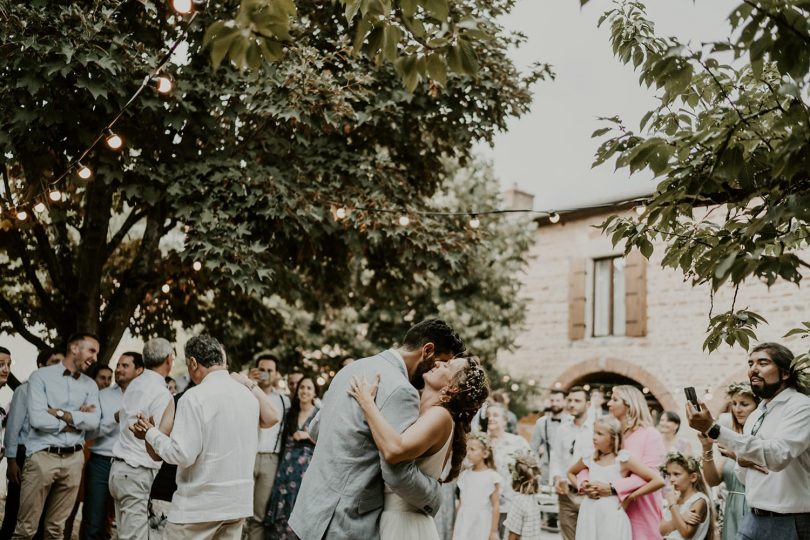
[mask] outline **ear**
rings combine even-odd
[[[423,345],[423,350],[425,357],[426,357],[435,352],[435,346],[431,341]]]

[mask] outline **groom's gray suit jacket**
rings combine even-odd
[[[388,486],[409,503],[431,515],[435,515],[440,503],[438,482],[421,472],[413,461],[393,466],[386,463],[376,447],[360,407],[347,392],[352,376],[365,376],[371,383],[379,372],[382,378],[375,400],[383,415],[393,427],[402,432],[418,418],[420,395],[409,382],[405,365],[393,351],[384,351],[378,355],[353,362],[338,372],[322,402],[315,450],[309,467],[305,474],[289,524],[301,540],[371,540],[379,538],[379,521],[384,501],[384,484]]]

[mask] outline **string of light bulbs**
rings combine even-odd
[[[4,209],[0,197],[0,216],[7,211],[20,222],[25,222],[29,217],[28,208],[39,214],[47,209],[47,199],[56,204],[63,199],[63,194],[59,187],[61,182],[74,172],[81,179],[86,181],[91,179],[94,173],[87,163],[87,157],[103,139],[109,150],[120,151],[124,145],[124,139],[112,130],[128,109],[148,86],[152,85],[160,95],[169,95],[175,86],[172,78],[164,71],[164,67],[169,61],[177,48],[186,38],[190,29],[198,14],[193,8],[204,3],[197,0],[173,0],[172,5],[179,15],[191,14],[179,35],[149,73],[145,76],[137,89],[94,139],[77,158],[70,160],[63,173],[51,180],[41,181],[43,193],[28,201],[14,201],[9,182],[6,186],[9,203],[8,210]]]

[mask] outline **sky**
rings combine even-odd
[[[578,0],[518,0],[514,11],[501,21],[506,29],[524,32],[529,41],[511,55],[520,68],[536,62],[551,63],[557,76],[555,81],[539,82],[534,88],[534,101],[531,113],[510,121],[508,131],[498,136],[493,149],[485,145],[479,149],[481,154],[491,159],[504,190],[514,185],[535,195],[535,210],[562,210],[652,193],[655,185],[649,176],[638,174],[630,178],[624,170],[615,172],[612,162],[592,170],[591,166],[599,140],[590,138],[591,133],[603,125],[597,118],[619,115],[635,130],[643,114],[654,106],[654,92],[638,85],[638,75],[613,57],[609,41],[609,28],[597,28],[598,18],[614,4],[608,0],[592,0],[581,9]],[[727,16],[741,2],[727,0],[647,0],[648,15],[655,24],[657,36],[674,36],[697,43],[725,38],[729,31]]]

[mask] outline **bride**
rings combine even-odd
[[[400,435],[384,418],[375,402],[379,376],[373,385],[364,378],[353,377],[348,393],[356,399],[364,413],[375,443],[386,462],[393,464],[415,460],[421,470],[431,477],[439,479],[449,461],[449,471],[440,481],[447,482],[458,476],[466,451],[466,437],[470,430],[470,423],[488,395],[488,388],[485,373],[478,359],[473,357],[438,363],[423,375],[425,386],[421,396],[419,418]],[[380,525],[380,540],[438,540],[439,536],[433,518],[412,507],[386,487],[384,504]]]

